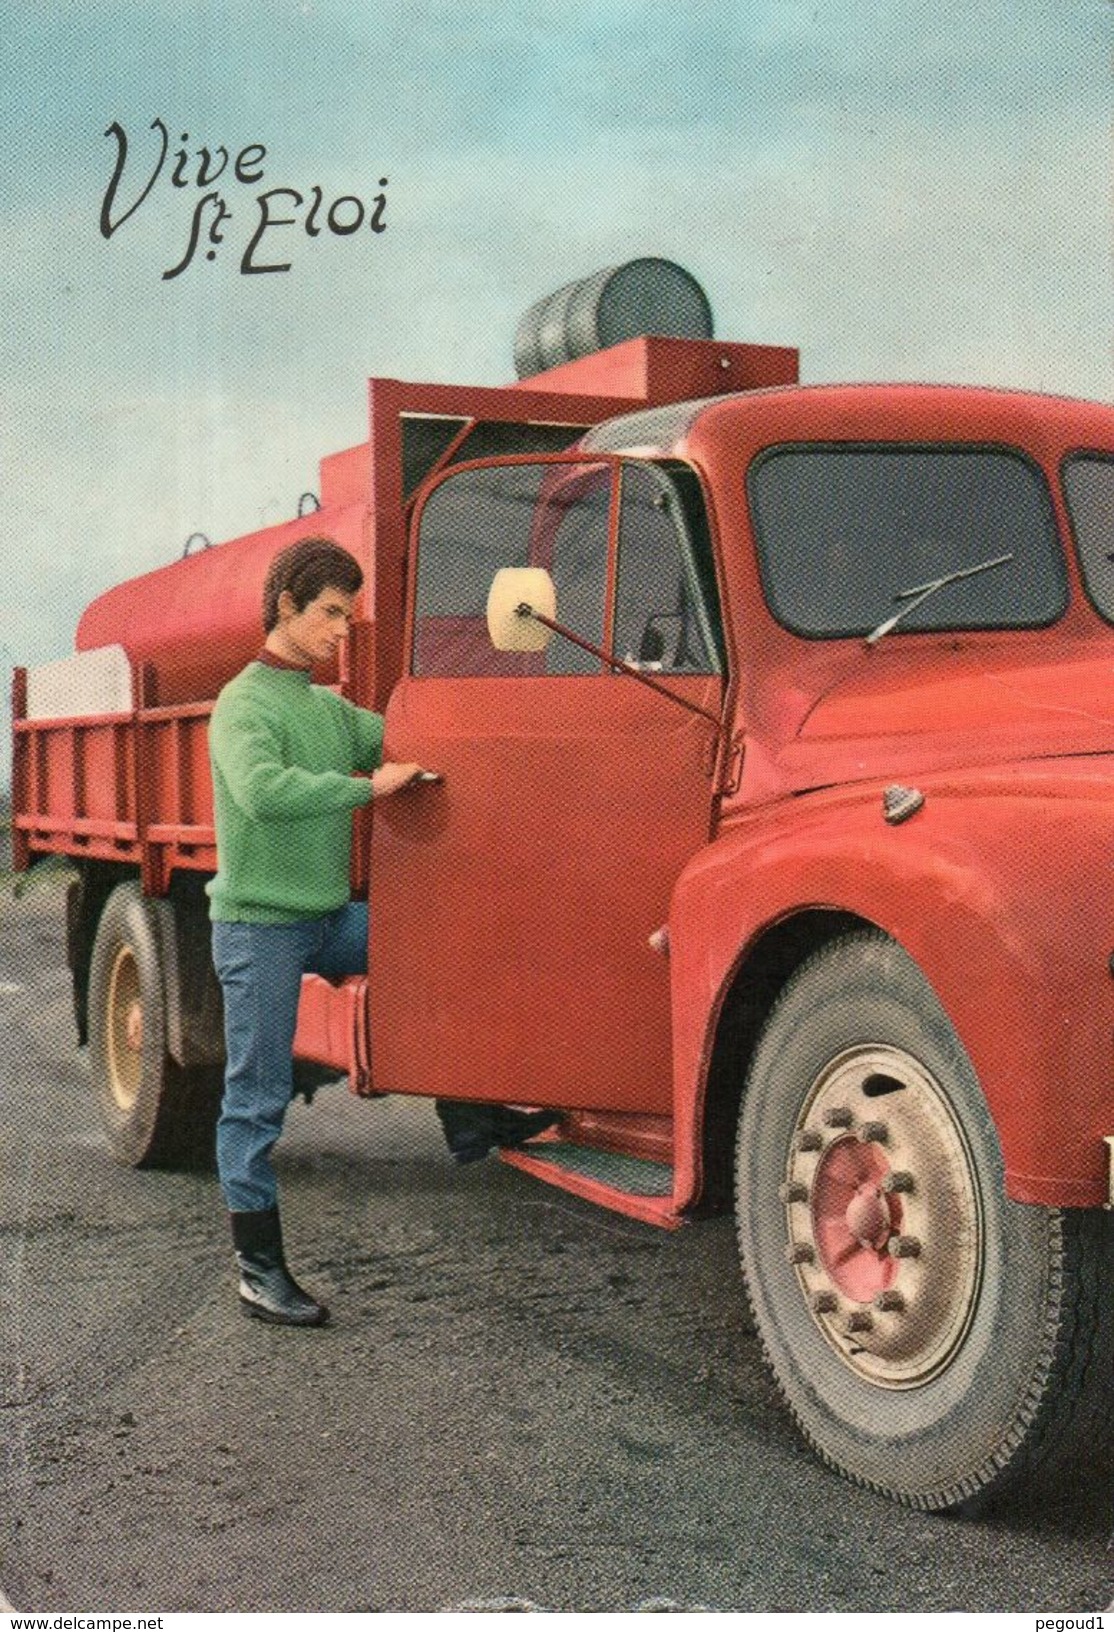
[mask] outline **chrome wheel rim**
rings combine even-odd
[[[109,977],[107,1027],[107,1077],[112,1098],[121,1111],[128,1112],[134,1107],[139,1091],[142,1072],[143,1016],[139,970],[132,947],[124,945],[117,951]]]
[[[972,1158],[962,1127],[938,1082],[913,1055],[890,1045],[873,1045],[843,1052],[826,1065],[810,1089],[797,1120],[780,1195],[785,1213],[787,1255],[811,1316],[827,1342],[851,1371],[880,1388],[911,1388],[925,1383],[945,1369],[964,1339],[977,1302],[983,1256],[983,1218]]]

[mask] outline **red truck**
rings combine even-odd
[[[336,986],[306,977],[296,1051],[368,1095],[382,1092],[559,1107],[561,1125],[510,1162],[527,1174],[667,1229],[734,1203],[747,1296],[770,1366],[801,1431],[826,1462],[853,1480],[923,1509],[973,1508],[1108,1448],[1114,1416],[1114,1180],[1114,409],[1093,403],[1010,391],[911,385],[799,386],[794,350],[722,343],[686,329],[531,356],[535,372],[503,389],[370,380],[368,440],[321,461],[320,508],[109,589],[81,617],[74,656],[14,675],[13,824],[16,866],[62,853],[76,865],[66,925],[77,1015],[112,1150],[133,1165],[191,1159],[211,1138],[220,1088],[220,1020],[202,885],[216,868],[205,725],[216,690],[258,650],[260,584],[271,556],[300,535],[325,532],[360,557],[367,587],[339,670],[319,678],[387,716],[387,752],[443,774],[417,798],[386,802],[356,835],[353,890],[372,894],[370,975]]]

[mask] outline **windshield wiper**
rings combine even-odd
[[[895,628],[904,618],[941,589],[957,581],[977,575],[1013,560],[1013,552],[1009,552],[965,568],[957,569],[927,583],[896,592],[893,598],[907,602],[898,611],[874,628],[865,638],[866,644],[871,646]]]

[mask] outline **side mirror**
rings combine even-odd
[[[488,597],[486,612],[488,632],[494,649],[501,651],[543,651],[549,643],[551,631],[529,614],[535,611],[550,619],[556,619],[556,593],[552,578],[544,568],[503,568],[496,572]]]

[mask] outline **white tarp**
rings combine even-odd
[[[106,714],[128,713],[133,709],[131,668],[124,647],[114,644],[71,655],[72,656],[27,669],[27,719],[44,720]]]

